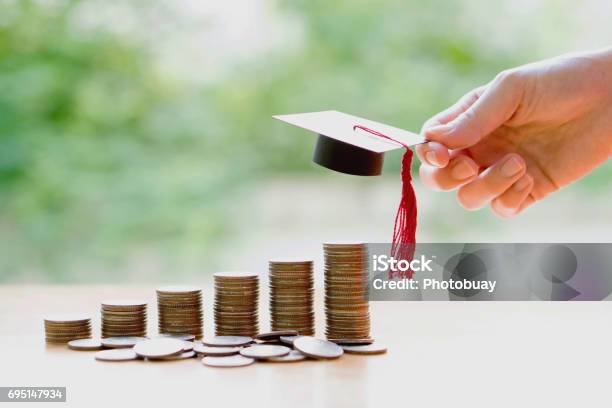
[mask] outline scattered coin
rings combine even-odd
[[[101,342],[103,347],[112,348],[130,348],[138,343],[149,339],[145,337],[129,336],[123,337],[113,337],[103,338]]]
[[[78,339],[76,340],[72,340],[68,342],[68,348],[73,350],[86,351],[102,350],[102,342],[98,339]]]
[[[249,344],[254,340],[250,337],[242,336],[216,336],[209,339],[203,339],[202,342],[204,345],[213,347],[242,346]]]
[[[290,353],[291,349],[285,346],[269,345],[262,344],[260,345],[254,345],[240,349],[240,354],[246,357],[257,359],[266,359],[274,357],[281,357],[286,355]]]
[[[280,337],[280,341],[285,344],[287,344],[293,346],[294,340],[301,336],[298,335],[294,335],[296,336],[282,336]]]
[[[345,352],[351,354],[370,355],[379,354],[383,354],[387,352],[387,346],[382,345],[375,343],[367,345],[356,345],[352,346],[344,345],[342,347]]]
[[[177,355],[159,358],[147,358],[147,360],[154,361],[168,361],[179,360],[188,359],[192,358],[196,356],[196,353],[193,351],[187,351]]]
[[[330,341],[340,345],[368,345],[373,343],[375,339],[371,339],[370,338],[366,339],[327,339]]]
[[[227,356],[237,354],[240,352],[240,347],[216,347],[206,346],[202,344],[196,344],[194,347],[194,351],[200,356]]]
[[[208,356],[203,358],[201,362],[205,365],[213,367],[238,367],[247,366],[254,363],[256,359],[245,357],[239,354],[225,357]]]
[[[101,361],[125,361],[134,360],[138,359],[138,356],[133,349],[112,349],[110,350],[106,350],[98,351],[95,355],[95,359]]]
[[[291,350],[287,355],[279,357],[273,357],[263,361],[265,361],[282,363],[291,362],[295,362],[305,360],[307,357],[303,354],[300,352],[296,350]]]
[[[161,334],[157,336],[160,338],[171,338],[190,342],[195,340],[195,335],[189,334],[169,334],[165,333],[167,334]]]
[[[194,343],[190,341],[184,341],[183,346],[184,346],[183,349],[184,352],[192,351],[194,348]]]
[[[153,358],[153,359],[167,357],[177,355],[183,353],[183,341],[175,339],[166,338],[162,339],[155,339],[138,342],[134,346],[134,350],[136,354],[142,357]]]
[[[258,334],[255,338],[256,339],[266,341],[271,341],[278,340],[283,336],[294,336],[298,334],[297,331],[293,330],[282,330],[278,331],[274,331],[263,333]]]
[[[308,336],[300,336],[299,338],[295,339],[293,344],[295,348],[306,356],[319,359],[332,359],[340,357],[343,353],[343,349],[336,344],[325,340],[318,339]]]

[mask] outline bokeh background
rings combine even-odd
[[[399,168],[401,153],[387,154],[384,177],[360,178],[330,172],[311,163],[314,136],[270,119],[273,114],[335,109],[417,131],[425,120],[472,88],[487,82],[502,69],[563,53],[610,45],[612,5],[608,0],[483,0],[309,1],[239,0],[218,1],[120,0],[0,0],[0,282],[125,282],[198,280],[220,269],[265,269],[268,257],[298,255],[320,258],[320,242],[332,239],[388,242],[400,191]],[[416,181],[420,213],[418,236],[420,242],[611,242],[612,167],[609,162],[585,179],[561,191],[510,222],[498,220],[489,211],[465,212],[450,194],[427,191]]]

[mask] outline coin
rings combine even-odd
[[[195,336],[190,334],[161,334],[157,336],[160,338],[171,338],[186,341],[191,341],[195,340]]]
[[[103,308],[113,309],[114,308],[122,310],[129,309],[138,309],[147,307],[147,302],[142,300],[135,300],[121,299],[119,300],[108,300],[101,302]]]
[[[135,360],[138,359],[138,356],[133,349],[112,349],[110,350],[104,350],[96,352],[95,359],[101,361],[111,361],[113,362]]]
[[[183,341],[169,338],[163,338],[161,339],[155,339],[138,342],[134,346],[134,350],[140,357],[157,358],[167,357],[180,354],[183,352]]]
[[[237,354],[241,351],[239,347],[216,347],[206,346],[202,344],[197,344],[194,346],[194,350],[198,355],[205,356],[227,356]]]
[[[72,340],[68,342],[68,348],[73,349],[71,350],[88,351],[98,350],[102,349],[102,345],[100,339],[93,339],[87,338],[85,339],[80,339]]]
[[[345,352],[351,354],[370,355],[379,354],[383,354],[387,352],[387,347],[376,343],[365,345],[351,345],[353,346],[345,345],[341,346]]]
[[[274,357],[281,357],[288,354],[292,350],[286,346],[274,345],[258,344],[260,345],[254,345],[240,349],[240,354],[247,357],[258,359],[266,359]]]
[[[347,345],[367,345],[371,344],[375,341],[374,340],[370,338],[358,339],[340,339],[328,338],[328,342],[329,341],[333,342],[342,346]]]
[[[297,335],[297,331],[293,330],[277,330],[279,331],[274,331],[262,333],[258,334],[255,338],[259,340],[269,341],[270,340],[276,340],[280,338],[282,336],[293,336]]]
[[[238,279],[242,280],[247,279],[256,279],[258,278],[258,274],[249,272],[218,272],[214,274],[215,279],[216,278],[227,279]]]
[[[216,336],[211,338],[202,340],[202,343],[207,346],[214,347],[242,346],[249,344],[254,340],[250,337],[242,336]]]
[[[147,360],[154,361],[168,361],[179,360],[188,359],[192,358],[196,356],[196,353],[193,351],[185,351],[181,353],[176,355],[166,357],[156,358],[147,358]]]
[[[197,294],[201,293],[201,289],[197,287],[193,286],[179,285],[171,285],[162,287],[155,289],[157,293],[169,295],[180,294]]]
[[[252,358],[245,357],[239,354],[230,356],[223,357],[209,356],[202,358],[202,364],[213,367],[238,367],[247,366],[254,363],[256,361]]]
[[[343,349],[336,344],[325,340],[318,339],[308,336],[301,336],[294,340],[293,345],[296,349],[306,356],[318,359],[332,359],[340,357],[343,353]]]
[[[57,314],[55,315],[51,315],[44,318],[45,322],[62,324],[63,323],[85,323],[90,322],[90,317],[85,315],[77,314]]]
[[[101,342],[102,346],[109,348],[130,348],[140,342],[148,340],[146,337],[127,336],[125,337],[111,337],[103,338]]]
[[[273,357],[263,361],[271,362],[284,363],[301,361],[306,359],[307,357],[303,354],[300,352],[296,350],[291,350],[287,355],[279,357]]]
[[[280,341],[285,344],[287,344],[293,346],[293,344],[294,340],[301,336],[297,335],[294,335],[296,336],[282,336],[280,337]]]
[[[184,343],[183,342],[184,347],[183,348],[183,352],[185,352],[192,351],[193,349],[195,344],[193,342],[189,341],[183,341]]]

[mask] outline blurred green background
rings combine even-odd
[[[316,251],[322,240],[337,236],[388,241],[399,192],[399,153],[388,155],[384,177],[362,179],[331,173],[310,163],[314,137],[270,119],[272,114],[337,109],[416,131],[426,119],[505,68],[567,52],[604,46],[612,37],[612,8],[608,1],[513,0],[284,1],[134,1],[0,0],[0,282],[98,282],[195,279],[217,269],[264,267],[267,255]],[[452,194],[431,193],[417,186],[421,207],[419,238],[428,241],[609,241],[611,166],[607,164],[585,180],[561,192],[513,221],[499,221],[486,211],[467,213],[456,205]]]

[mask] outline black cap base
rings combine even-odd
[[[331,138],[319,134],[313,156],[313,162],[331,170],[337,171],[342,173],[361,176],[376,176],[381,174],[384,160],[384,153],[374,152]]]

